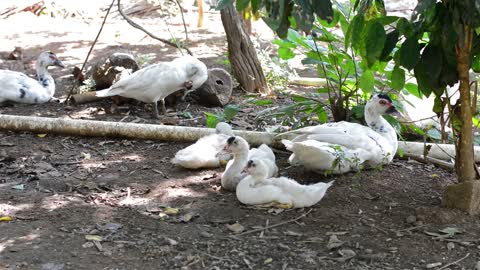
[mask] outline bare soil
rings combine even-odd
[[[335,184],[320,203],[311,208],[290,210],[249,207],[238,203],[234,194],[220,190],[220,176],[223,169],[190,171],[172,166],[168,160],[187,143],[124,140],[120,138],[92,138],[9,132],[0,132],[0,216],[11,216],[13,221],[0,221],[0,269],[324,269],[435,269],[460,260],[444,269],[479,269],[480,237],[479,218],[466,215],[461,211],[441,208],[441,195],[446,186],[456,181],[454,175],[432,166],[395,159],[393,163],[381,168],[338,176],[323,176],[292,167],[287,163],[288,152],[276,151],[281,174],[305,183],[335,180]],[[74,65],[80,66],[100,25],[99,19],[90,21],[54,19],[18,14],[0,22],[2,44],[0,54],[8,54],[16,45],[24,48],[24,64],[2,61],[0,67],[21,70],[33,75],[32,61],[42,50],[53,49],[70,68],[51,70],[57,82],[56,97],[65,98],[72,85],[71,71]],[[205,126],[204,112],[219,112],[220,108],[206,108],[193,103],[182,103],[161,120],[152,120],[147,107],[130,105],[118,114],[108,114],[105,109],[111,104],[107,101],[75,106],[52,103],[32,106],[18,105],[0,108],[0,113],[7,114],[198,126]],[[174,58],[179,53],[162,45],[117,19],[111,19],[107,24],[92,55],[91,63],[113,52],[129,52],[136,55],[152,53],[156,56],[151,62]],[[191,48],[209,67],[220,66],[227,52],[218,14],[211,12],[204,29],[190,29]],[[257,129],[262,127],[254,119],[259,109],[246,103],[243,92],[236,89],[232,103],[241,105],[242,110],[233,123],[237,129]],[[155,33],[170,37],[160,20],[136,19]],[[289,98],[280,93],[273,106],[288,104]],[[181,118],[176,112],[189,111],[194,118]],[[461,232],[449,235],[438,230],[454,228]],[[267,40],[271,34],[257,29],[257,35]],[[183,27],[177,23],[171,30],[180,34]],[[242,226],[241,233],[235,233],[235,222]]]

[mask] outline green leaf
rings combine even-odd
[[[208,112],[204,112],[204,113],[206,116],[206,123],[207,127],[211,128],[215,128],[218,123],[224,120],[222,116],[215,114],[210,113]]]
[[[270,105],[274,103],[273,102],[272,100],[265,99],[263,100],[256,100],[252,103],[258,106]]]
[[[258,12],[257,11],[262,7],[262,0],[251,0],[252,13],[254,14]]]
[[[378,12],[384,16],[386,16],[386,14],[385,5],[383,0],[375,0],[375,5],[377,9]]]
[[[474,72],[479,73],[480,73],[480,55],[475,55],[473,58],[472,64],[471,68],[472,68]]]
[[[398,133],[402,132],[401,131],[401,126],[399,121],[394,117],[390,115],[383,115],[383,116],[390,124],[395,130]]]
[[[405,84],[405,71],[401,68],[399,66],[395,66],[392,72],[391,77],[391,87],[394,89],[399,91],[399,90],[403,89],[403,88]]]
[[[418,134],[422,136],[426,135],[425,134],[424,130],[423,130],[414,124],[410,124],[409,126],[408,124],[408,128]]]
[[[440,96],[436,96],[434,100],[433,112],[437,113],[435,114],[440,114],[444,112],[444,107],[445,105]]]
[[[351,109],[351,113],[354,118],[358,120],[360,120],[364,118],[364,111],[365,105],[356,105]]]
[[[287,40],[276,39],[272,41],[272,43],[278,45],[280,47],[290,48],[293,49],[297,47],[295,44]]]
[[[406,83],[404,86],[405,89],[411,94],[421,99],[423,96],[422,94],[419,90],[417,85],[413,83]]]
[[[326,112],[322,106],[317,106],[316,110],[315,110],[317,113],[318,120],[320,123],[324,123],[328,122],[328,116]]]
[[[371,93],[373,91],[375,82],[374,75],[372,70],[365,70],[359,80],[359,86],[363,91],[367,93]]]
[[[397,21],[400,17],[394,16],[386,16],[384,17],[380,17],[376,19],[377,21],[383,25],[389,25]]]
[[[415,66],[418,62],[420,58],[420,50],[421,48],[416,38],[407,38],[403,44],[402,45],[399,51],[400,55],[400,64],[408,70],[410,70],[415,67]]]
[[[382,24],[381,24],[376,21],[372,22],[374,23],[369,24],[366,35],[363,41],[365,45],[366,54],[365,54],[368,65],[370,67],[378,60],[382,53],[385,43],[386,37],[386,33],[384,29]]]
[[[250,1],[251,0],[236,0],[236,8],[238,11],[242,11],[249,5]]]
[[[278,50],[278,55],[281,59],[286,60],[287,60],[291,59],[295,57],[295,53],[289,48],[284,47],[280,47]]]
[[[345,50],[350,46],[350,42],[351,42],[353,48],[359,45],[359,40],[361,40],[361,36],[363,29],[364,23],[364,19],[363,15],[362,15],[356,14],[358,15],[355,15],[347,30],[347,32],[345,38]]]
[[[456,234],[463,233],[462,231],[454,227],[447,227],[438,231],[446,234],[450,236],[454,236]]]
[[[226,105],[224,109],[224,115],[226,120],[229,121],[233,119],[238,113],[240,109],[238,106],[234,105]]]
[[[398,41],[399,35],[399,31],[396,29],[387,34],[386,37],[385,44],[381,53],[380,58],[381,61],[385,61],[386,59],[390,54],[396,46]]]
[[[221,10],[223,9],[234,2],[234,0],[220,0],[217,5],[216,10]]]

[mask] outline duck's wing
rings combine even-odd
[[[164,97],[173,92],[182,88],[185,81],[184,73],[171,63],[166,62],[149,66],[131,74],[131,75],[123,78],[106,90],[97,91],[96,95],[100,97],[104,97],[118,95],[126,97],[133,98],[146,102],[152,102],[157,100],[151,100],[156,96],[160,96]]]
[[[266,204],[270,203],[275,202],[282,204],[291,204],[291,200],[288,194],[284,193],[282,189],[276,186],[266,183],[261,182],[256,184],[257,185],[250,184],[250,180],[251,176],[248,176],[241,180],[236,189],[236,194],[237,198],[241,203],[251,205],[255,205]]]
[[[0,70],[0,102],[7,101],[7,100],[24,103],[39,103],[48,101],[50,99],[45,100],[46,90],[38,81],[20,72],[5,70]]]
[[[254,159],[252,158],[263,159],[261,160],[267,159],[273,161],[275,161],[275,156],[271,148],[266,145],[267,144],[262,144],[257,148],[253,148],[249,150],[248,159]]]
[[[212,168],[221,166],[220,161],[223,158],[216,155],[222,150],[222,142],[228,138],[228,136],[221,134],[211,134],[201,138],[195,143],[177,152],[175,156],[171,161],[174,164],[176,164],[186,168],[194,169],[201,168]]]

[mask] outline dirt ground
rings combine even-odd
[[[176,151],[189,144],[154,141],[137,141],[118,138],[92,138],[23,133],[0,132],[0,217],[10,216],[14,221],[0,221],[0,269],[345,269],[480,269],[480,237],[479,218],[441,207],[441,195],[446,186],[456,181],[454,175],[432,166],[397,159],[380,169],[329,177],[311,173],[287,165],[288,152],[276,151],[281,174],[305,183],[336,180],[320,203],[311,208],[290,210],[249,207],[238,203],[234,194],[220,190],[220,176],[223,169],[190,171],[172,166],[169,161]],[[19,14],[0,21],[1,36],[0,55],[8,54],[16,45],[24,48],[24,65],[3,60],[0,67],[21,70],[34,75],[33,61],[41,50],[53,49],[69,68],[51,70],[57,84],[56,97],[65,98],[72,85],[71,67],[81,65],[100,24],[99,20],[37,18],[27,14]],[[148,123],[205,126],[204,111],[219,112],[220,108],[206,108],[193,103],[180,103],[176,111],[189,111],[194,118],[181,118],[173,111],[159,120],[151,120],[149,111],[140,106],[127,108],[115,115],[105,113],[109,100],[95,103],[73,106],[53,103],[32,106],[18,105],[0,108],[2,114],[24,115]],[[128,52],[138,55],[154,54],[151,62],[174,58],[178,54],[175,50],[159,44],[116,17],[107,23],[91,58],[93,62],[112,52]],[[190,27],[191,50],[210,67],[221,66],[227,50],[218,15],[213,11],[208,17],[205,29]],[[256,108],[246,102],[241,90],[236,90],[232,104],[239,104],[242,110],[233,123],[236,129],[259,129],[264,124],[255,122]],[[135,19],[156,34],[170,37],[159,19]],[[181,33],[182,27],[174,17],[171,32]],[[289,98],[280,94],[274,105],[287,103]],[[272,37],[266,30],[258,34],[264,41]]]

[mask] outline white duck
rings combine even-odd
[[[372,97],[367,103],[365,107],[365,120],[368,127],[358,124],[344,121],[303,128],[289,133],[297,133],[301,135],[292,140],[281,140],[287,149],[293,152],[289,159],[290,163],[294,165],[302,165],[306,168],[314,171],[318,170],[330,173],[343,173],[351,171],[356,171],[364,166],[371,167],[388,163],[392,160],[396,152],[398,145],[397,135],[395,130],[382,116],[383,114],[398,113],[393,105],[391,99],[386,95],[380,94]]]
[[[236,136],[228,138],[224,150],[225,151],[233,154],[233,159],[228,162],[225,170],[221,178],[221,184],[223,189],[234,191],[237,185],[246,175],[243,171],[247,164],[248,160],[253,158],[260,159],[267,165],[267,177],[271,177],[277,174],[278,168],[275,163],[275,156],[272,150],[267,145],[263,144],[256,148],[249,149],[249,145],[247,141],[241,137]]]
[[[40,54],[36,62],[37,80],[31,78],[23,73],[9,70],[0,70],[0,103],[7,101],[12,101],[20,103],[36,104],[48,102],[53,98],[55,91],[55,84],[54,80],[47,70],[48,66],[55,66],[64,67],[63,64],[52,51],[47,51]]]
[[[236,193],[237,199],[244,204],[256,205],[267,204],[274,206],[285,208],[298,208],[311,206],[319,202],[324,196],[328,188],[332,185],[334,181],[327,183],[322,182],[310,185],[304,185],[300,184],[294,180],[286,177],[271,178],[267,178],[268,168],[264,161],[257,159],[252,159],[247,162],[246,168],[248,175],[243,178],[237,186]]]
[[[172,163],[189,169],[208,168],[220,167],[224,161],[225,162],[231,159],[231,155],[223,156],[221,154],[226,140],[234,134],[230,125],[224,122],[221,122],[216,125],[216,134],[207,135],[201,138],[195,143],[177,152],[175,156],[171,161]]]
[[[136,99],[143,102],[153,104],[153,117],[158,118],[159,116],[156,102],[160,101],[163,115],[166,111],[164,103],[164,98],[177,91],[183,89],[193,90],[198,88],[207,80],[208,76],[207,68],[205,64],[192,56],[186,55],[175,59],[170,62],[163,62],[149,66],[139,70],[127,77],[121,79],[110,87],[110,88],[96,92],[96,96],[101,97],[106,97],[118,95],[124,97]]]

